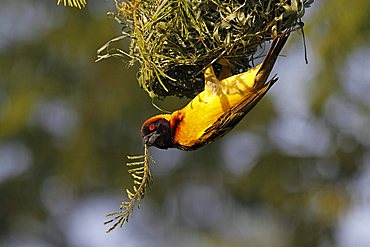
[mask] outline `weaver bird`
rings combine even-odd
[[[211,65],[204,70],[205,86],[204,90],[189,102],[185,107],[170,114],[163,114],[152,117],[145,121],[141,129],[142,138],[147,146],[154,146],[161,149],[176,148],[183,150],[194,150],[205,145],[213,142],[223,136],[242,120],[247,113],[256,105],[277,80],[275,77],[266,82],[281,50],[288,39],[289,33],[285,33],[274,39],[268,52],[262,63],[251,69],[243,73],[218,80]]]

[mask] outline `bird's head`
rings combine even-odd
[[[144,143],[148,146],[154,146],[161,149],[167,149],[175,146],[174,145],[172,139],[171,129],[170,124],[170,115],[165,114],[163,115],[155,116],[149,119],[144,122],[141,129],[141,133]]]

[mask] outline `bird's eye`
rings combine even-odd
[[[155,129],[155,125],[154,124],[150,124],[149,126],[149,130],[152,131]]]

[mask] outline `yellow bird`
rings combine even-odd
[[[185,107],[170,114],[163,114],[152,117],[144,122],[141,131],[142,137],[145,143],[149,146],[154,146],[162,149],[173,148],[177,148],[183,150],[194,150],[205,145],[213,142],[223,136],[242,120],[247,113],[256,105],[277,80],[277,78],[273,78],[266,82],[281,50],[284,46],[289,36],[289,33],[284,33],[274,39],[268,52],[263,62],[255,67],[243,73],[232,76],[219,80],[216,76],[211,65],[204,72],[205,82],[205,86],[204,90],[188,103]]]

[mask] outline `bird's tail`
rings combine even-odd
[[[258,88],[263,87],[269,76],[277,59],[277,58],[285,44],[288,38],[290,33],[288,32],[287,32],[280,35],[274,39],[267,54],[258,71],[255,78],[255,87]]]

